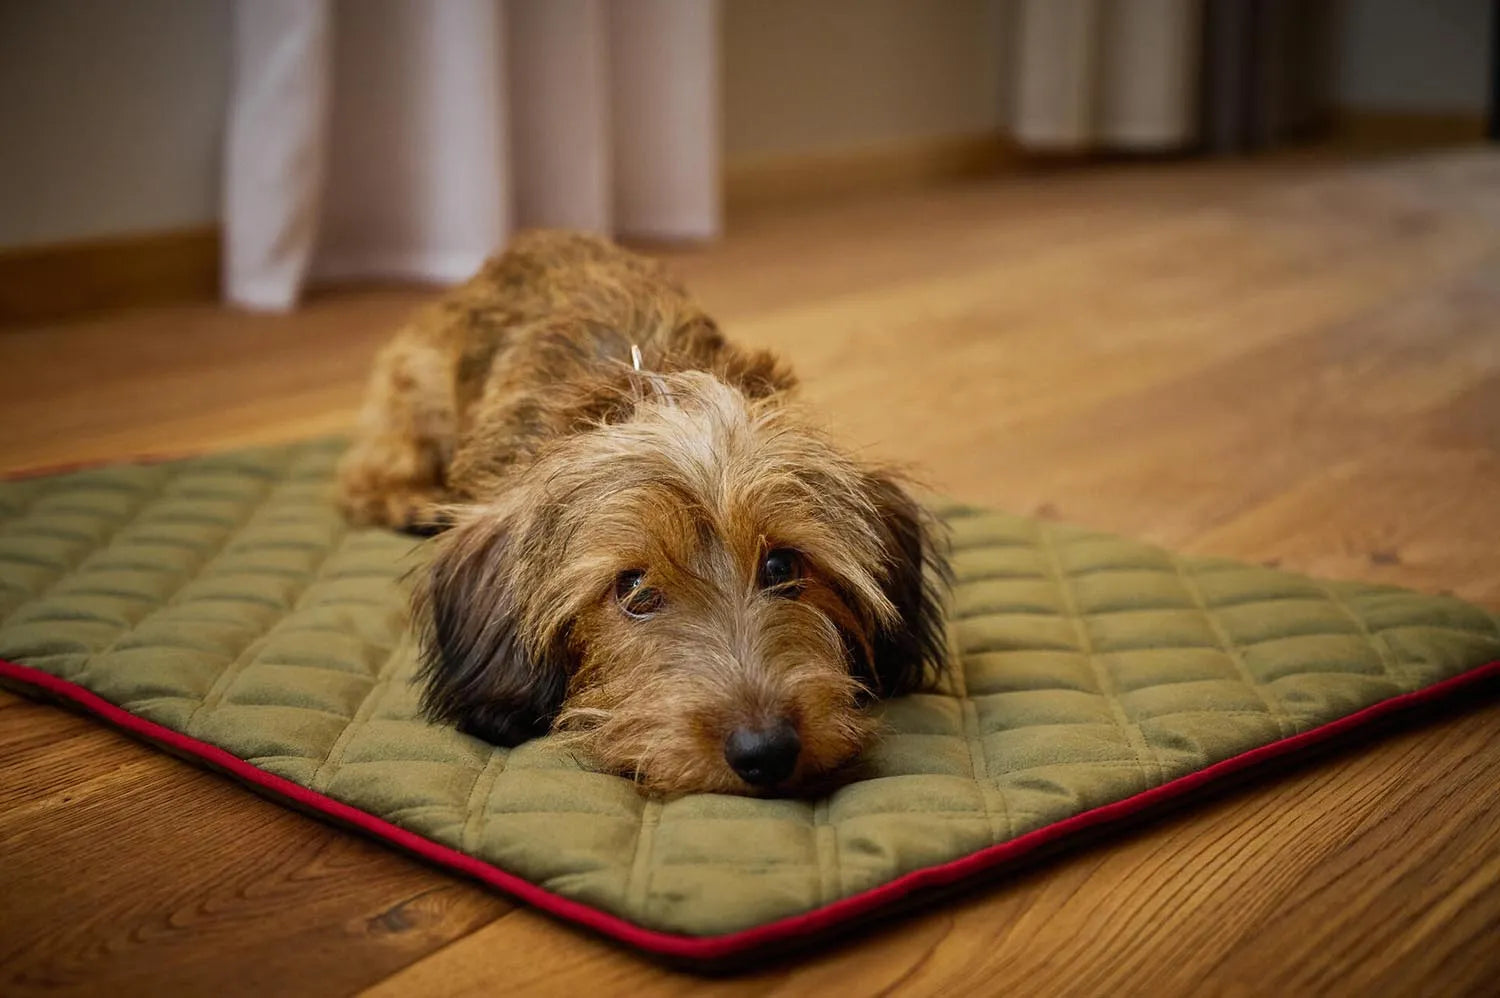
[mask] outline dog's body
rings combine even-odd
[[[836,768],[859,752],[874,728],[861,706],[864,698],[908,692],[931,679],[944,660],[937,582],[947,572],[925,516],[890,473],[859,466],[803,421],[789,398],[795,379],[771,354],[736,348],[659,265],[592,238],[558,232],[522,236],[467,284],[416,318],[380,355],[359,435],[341,470],[342,505],[353,521],[419,529],[449,526],[417,601],[427,628],[423,676],[428,714],[501,744],[515,744],[554,725],[578,732],[601,762],[662,791],[750,791],[789,787]]]

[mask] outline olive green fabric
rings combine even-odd
[[[506,751],[418,719],[401,577],[421,559],[413,540],[387,532],[348,530],[331,504],[331,477],[341,442],[326,440],[155,465],[116,466],[0,485],[0,657],[49,671],[145,718],[215,745],[270,771],[520,875],[552,891],[654,929],[699,935],[724,933],[809,910],[923,867],[949,861],[1500,657],[1500,628],[1492,615],[1458,601],[1365,584],[1319,582],[1271,569],[1171,554],[1144,544],[983,510],[948,507],[957,577],[950,633],[963,667],[951,693],[916,695],[884,707],[889,733],[869,755],[863,778],[816,802],[706,795],[655,801],[546,738]]]

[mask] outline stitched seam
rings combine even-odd
[[[1321,580],[1312,581],[1335,607],[1352,621],[1366,640],[1375,650],[1386,676],[1400,688],[1405,689],[1407,683],[1397,675],[1400,666],[1393,650],[1381,632],[1372,629],[1367,623],[1337,592],[1334,588]]]
[[[325,777],[330,780],[336,775],[348,746],[354,739],[358,731],[365,727],[387,692],[399,658],[398,653],[403,646],[399,639],[393,644],[375,675],[375,683],[366,693],[354,715],[345,726],[309,780],[309,785],[320,789],[325,786]]]
[[[664,805],[660,800],[653,798],[647,800],[641,814],[639,826],[625,885],[624,894],[626,906],[638,911],[642,910],[648,897],[651,875],[650,866],[654,851],[654,841]]]
[[[819,904],[826,904],[844,894],[843,879],[838,842],[837,830],[830,820],[831,797],[824,796],[813,807],[814,842],[819,874]]]
[[[552,815],[583,821],[592,819],[615,820],[621,816],[604,812],[586,811],[560,811],[552,809],[526,809],[515,811],[502,810],[485,813],[486,818],[508,815]],[[390,820],[432,813],[454,812],[452,803],[434,801],[391,808],[380,815]],[[924,809],[921,813],[922,818],[936,818],[973,822],[979,818],[971,808],[962,810]],[[697,864],[733,864],[735,860],[722,857],[703,860],[681,860],[660,864],[665,867]],[[1133,760],[1120,763],[1079,764],[1098,769],[1137,769]],[[903,810],[869,812],[854,816],[858,818],[908,816],[911,812]],[[283,761],[302,762],[302,757],[273,755],[255,758],[255,763]],[[693,819],[695,824],[723,821],[741,825],[745,819],[737,817],[711,818],[699,817]],[[1021,809],[1013,811],[1017,818],[1033,818],[1049,811]],[[814,861],[788,861],[782,865],[814,866]],[[861,864],[856,854],[851,865],[858,866],[882,862],[876,858]],[[743,861],[751,866],[766,865],[762,858]],[[1070,793],[1054,792],[1047,796],[1054,798],[1071,798]]]
[[[1290,718],[1278,699],[1261,685],[1245,660],[1241,648],[1211,609],[1196,577],[1182,560],[1174,556],[1172,560],[1177,575],[1193,599],[1223,651],[1231,661],[1242,682],[1248,686],[1267,707],[1282,736],[1296,732],[1299,728]]]
[[[994,785],[989,773],[988,761],[979,728],[977,708],[966,696],[960,703],[969,751],[971,774],[979,791],[980,800],[987,826],[993,841],[1002,841],[999,819],[1003,819],[1005,827],[1004,838],[1013,837],[1013,826],[1009,805],[1002,790]],[[991,806],[991,797],[999,799],[1002,814],[997,816]]]
[[[999,801],[1005,825],[1005,838],[1014,837],[1014,823],[1009,802],[1004,793],[989,777],[987,760],[978,721],[977,706],[969,696],[967,668],[963,663],[968,657],[961,654],[959,667],[950,671],[956,684],[964,738],[967,744],[971,775],[979,789],[980,800],[992,841],[1002,841],[995,816],[991,807],[991,796]]]
[[[252,653],[273,636],[295,626],[295,615],[303,609],[306,596],[323,580],[326,567],[344,548],[351,536],[346,526],[335,527],[334,539],[294,596],[289,610],[249,637],[232,661],[222,670],[207,693],[183,724],[183,731],[192,735],[194,724],[207,712],[216,708],[236,678],[258,659]],[[284,480],[267,494],[241,526],[222,541],[218,551],[183,588],[198,578],[223,554],[232,536],[236,536],[252,523],[273,495],[289,484]]]
[[[1064,602],[1064,613],[1072,623],[1080,647],[1094,675],[1100,694],[1107,702],[1116,725],[1125,735],[1135,757],[1136,763],[1146,787],[1165,782],[1165,768],[1147,741],[1139,727],[1130,721],[1106,668],[1099,659],[1085,620],[1081,614],[1071,580],[1064,569],[1051,531],[1046,523],[1037,523],[1040,544]],[[1156,769],[1155,784],[1148,769],[1148,763]]]
[[[48,486],[55,484],[54,480],[42,478],[34,480],[34,486],[30,491],[25,501],[5,513],[3,522],[0,522],[0,530],[8,531],[16,524],[32,514],[49,492]],[[0,483],[4,483],[5,479],[0,479]],[[23,483],[5,483],[19,485]]]
[[[478,848],[478,839],[486,814],[486,805],[496,782],[507,765],[510,750],[492,747],[488,758],[475,778],[465,802],[463,823],[460,835],[460,847],[463,852],[474,853]]]
[[[78,560],[63,567],[52,580],[39,592],[19,604],[0,621],[0,627],[8,626],[22,610],[49,597],[94,555],[107,550],[120,533],[139,522],[146,511],[161,495],[166,486],[177,477],[169,474],[163,477],[156,485],[155,491],[144,497],[136,508],[106,533],[104,537],[84,551]],[[15,522],[31,514],[45,497],[46,489],[38,489],[38,494],[25,508]],[[133,625],[126,625],[121,631],[129,631]]]
[[[275,635],[294,627],[295,614],[302,608],[302,601],[313,587],[323,579],[322,570],[342,548],[343,539],[338,543],[330,547],[296,595],[292,607],[283,615],[269,622],[269,626],[261,628],[247,638],[244,644],[231,662],[222,670],[212,686],[183,725],[183,730],[192,735],[194,725],[200,717],[217,708],[230,687],[242,672],[258,660],[258,653],[265,642]]]
[[[108,645],[88,657],[90,662],[114,652],[124,640],[134,634],[145,624],[176,604],[182,590],[196,581],[220,558],[233,540],[242,534],[245,528],[254,521],[274,493],[286,484],[286,476],[295,457],[287,457],[278,471],[279,478],[266,481],[259,495],[248,504],[243,514],[229,526],[212,546],[210,551],[197,559],[195,567],[190,570],[170,595],[159,601],[155,609],[118,632]],[[160,499],[166,485],[180,477],[180,472],[164,481],[155,498]]]

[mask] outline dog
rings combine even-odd
[[[867,746],[878,727],[867,709],[872,700],[924,689],[947,668],[942,602],[950,577],[942,534],[896,472],[854,460],[812,425],[794,399],[795,378],[773,354],[735,346],[660,264],[591,236],[547,231],[522,234],[466,283],[416,316],[379,354],[356,438],[339,468],[341,506],[353,523],[439,533],[430,565],[415,586],[414,613],[423,630],[420,681],[424,714],[496,744],[510,747],[553,729],[574,738],[608,770],[632,776],[651,793],[791,794],[839,771]]]

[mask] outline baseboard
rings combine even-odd
[[[0,326],[60,319],[103,309],[217,297],[220,277],[220,236],[216,226],[196,229],[145,233],[93,241],[0,250]]]
[[[1012,141],[997,132],[993,134],[936,138],[819,153],[788,155],[728,162],[723,181],[726,210],[731,211],[777,203],[897,190],[989,173],[1020,158]]]
[[[1385,152],[1468,144],[1487,140],[1487,118],[1482,112],[1436,112],[1366,108],[1340,108],[1333,113],[1329,141],[1335,146],[1361,152]]]

